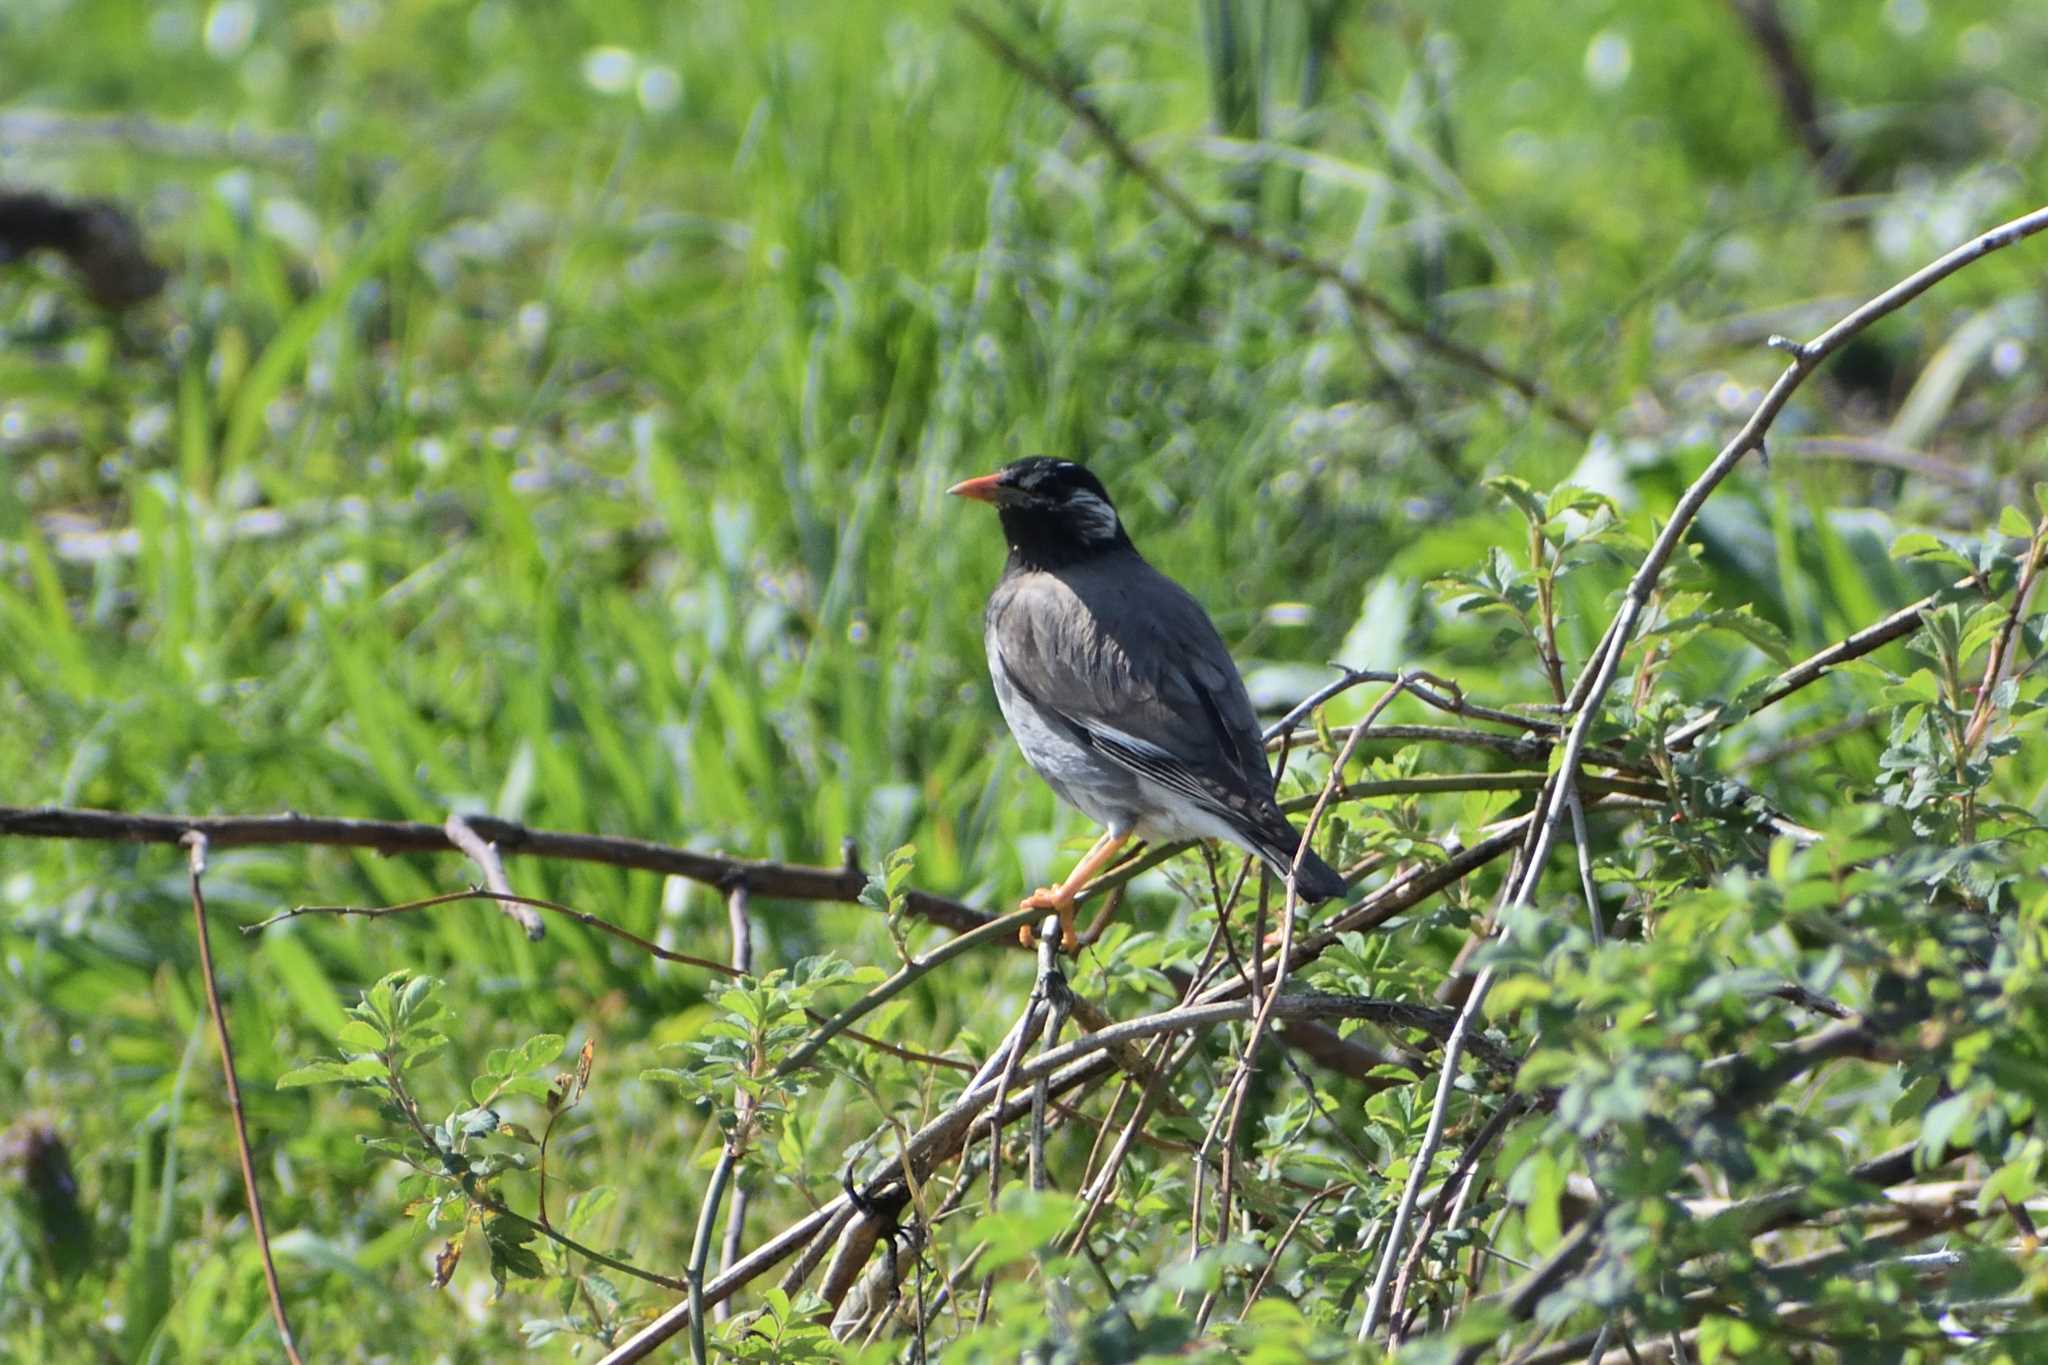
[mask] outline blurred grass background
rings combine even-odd
[[[1325,662],[1436,668],[1489,700],[1541,697],[1540,672],[1422,586],[1521,534],[1480,478],[1575,479],[1656,516],[1778,370],[1766,333],[1804,335],[1971,232],[2040,202],[2048,12],[1987,0],[1786,3],[1842,155],[1831,185],[1805,157],[1727,4],[1052,3],[981,11],[1078,81],[1147,156],[1214,211],[1332,258],[1431,326],[1545,382],[1598,424],[1590,441],[1345,308],[1336,293],[1203,241],[934,4],[23,0],[0,13],[0,170],[8,184],[114,198],[135,210],[172,279],[159,302],[110,319],[48,260],[0,270],[0,787],[7,801],[198,813],[286,811],[439,821],[452,809],[806,863],[916,843],[918,885],[1000,908],[1090,834],[1022,768],[984,684],[979,611],[1002,554],[992,522],[941,496],[950,481],[1039,450],[1084,458],[1105,477],[1141,547],[1207,602],[1265,704],[1278,708],[1326,678]],[[705,1014],[704,983],[561,923],[536,945],[485,909],[376,923],[304,923],[221,946],[242,1065],[302,1334],[336,1357],[491,1359],[517,1347],[517,1313],[487,1307],[481,1270],[436,1298],[383,1170],[355,1147],[375,1118],[334,1093],[271,1090],[269,1078],[326,1045],[358,989],[400,964],[447,976],[468,1006],[452,1067],[540,1029],[601,1038],[599,1089],[563,1159],[634,1194],[614,1229],[648,1265],[679,1263],[708,1125],[629,1078]],[[97,1256],[81,1288],[35,1288],[27,1252],[0,1239],[0,1351],[15,1359],[216,1359],[269,1341],[197,985],[181,858],[174,850],[12,842],[0,848],[0,1119],[42,1115],[69,1143]],[[1921,592],[1883,553],[1898,528],[1980,525],[2043,454],[2040,255],[2015,251],[1973,270],[1842,357],[1712,508],[1700,535],[1717,587],[1811,650]],[[246,923],[298,902],[393,902],[462,884],[461,860],[254,849],[217,854],[208,884],[216,914]],[[719,899],[645,875],[514,862],[514,883],[711,957],[726,941]],[[978,957],[913,994],[889,1036],[937,1049],[971,1037],[1030,981],[1024,962]],[[759,906],[763,966],[822,951],[893,962],[879,919],[859,907]],[[1769,665],[1734,642],[1686,656],[1698,697],[1724,695]],[[1573,661],[1605,625],[1608,582],[1582,581],[1566,615]],[[1171,936],[1192,914],[1157,878],[1133,918]],[[1877,742],[1851,733],[1809,760],[1868,774]],[[862,1130],[843,1089],[820,1101],[817,1131]],[[1812,712],[1792,707],[1753,736],[1762,745]]]

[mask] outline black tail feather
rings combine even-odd
[[[1344,895],[1349,885],[1339,872],[1309,848],[1303,851],[1296,886],[1301,903],[1311,904]],[[1300,833],[1282,821],[1281,826],[1285,833],[1259,831],[1252,849],[1283,880],[1290,874],[1300,842]]]

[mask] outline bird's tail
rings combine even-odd
[[[1343,895],[1349,885],[1341,874],[1311,849],[1303,850],[1296,882],[1298,896],[1305,905]],[[1253,849],[1283,881],[1293,870],[1296,852],[1300,845],[1300,834],[1285,819],[1276,819],[1274,829],[1256,831],[1253,836]]]

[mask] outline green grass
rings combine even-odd
[[[1106,477],[1140,545],[1205,599],[1246,667],[1284,693],[1355,639],[1377,647],[1352,665],[1432,667],[1488,698],[1540,697],[1539,671],[1419,587],[1521,534],[1480,478],[1594,479],[1585,442],[1378,326],[1354,327],[1322,291],[1202,242],[933,4],[172,4],[38,0],[0,18],[11,106],[295,137],[311,154],[243,159],[50,136],[9,153],[8,178],[134,205],[173,278],[160,303],[109,321],[47,263],[0,270],[0,787],[9,803],[443,820],[451,809],[804,863],[916,844],[918,885],[1000,909],[1089,833],[1014,756],[984,681],[978,622],[1002,549],[989,518],[942,496],[952,480],[1037,450],[1082,456]],[[1646,526],[1740,418],[1714,395],[1775,373],[1762,331],[1807,332],[1974,229],[2043,200],[2038,91],[2048,23],[1992,0],[1936,5],[1918,32],[1817,2],[1786,5],[1862,159],[1864,193],[1828,200],[1807,172],[1727,8],[1574,4],[1347,9],[1312,106],[1294,113],[1308,42],[1285,6],[1267,52],[1248,5],[1243,53],[1218,55],[1190,5],[1047,5],[1033,51],[1059,54],[1144,152],[1200,198],[1344,261],[1413,314],[1549,384],[1600,421],[1598,476]],[[636,1075],[707,1019],[706,982],[561,922],[538,944],[477,906],[377,924],[300,922],[251,942],[217,930],[242,1068],[302,1337],[320,1358],[500,1358],[533,1304],[483,1306],[480,1268],[435,1296],[389,1169],[355,1144],[380,1122],[364,1104],[270,1082],[331,1043],[358,991],[399,965],[448,977],[463,1009],[449,1074],[539,1030],[599,1039],[599,1084],[577,1124],[567,1180],[630,1193],[608,1230],[646,1264],[680,1265],[713,1125]],[[224,1123],[176,850],[10,841],[0,860],[0,1109],[56,1116],[78,1170],[107,1306],[54,1289],[0,1318],[13,1359],[90,1359],[89,1338],[138,1359],[267,1358],[269,1333]],[[1698,538],[1723,600],[1753,602],[1804,654],[1928,588],[1883,555],[1894,529],[1983,526],[1993,511],[1863,467],[1784,456],[1737,476]],[[1853,375],[1837,368],[1780,425],[1785,437],[1882,422],[1968,317],[2005,305],[2027,363],[2011,374],[1978,368],[1920,441],[1998,474],[2040,466],[2040,386],[2039,250],[1992,259],[1875,334]],[[305,902],[396,902],[462,884],[462,861],[324,851],[217,851],[207,885],[224,926]],[[641,874],[515,861],[514,883],[711,957],[725,951],[720,898]],[[1030,986],[1023,956],[990,955],[912,992],[888,1036],[932,1050],[994,1035]],[[863,908],[761,905],[763,966],[822,952],[893,965],[881,919]],[[844,1080],[816,1093],[814,1194],[877,1116]],[[1231,144],[1209,133],[1217,62],[1265,61],[1270,122],[1236,104]],[[1686,657],[1682,679],[1714,697],[1765,671],[1764,656],[1726,641]],[[1615,572],[1572,584],[1564,652],[1582,660],[1606,619]],[[1178,940],[1207,922],[1161,881],[1136,898],[1135,923]],[[1584,75],[1596,34],[1628,46],[1627,81],[1603,90]],[[592,87],[598,48],[621,48],[646,99]],[[84,557],[65,535],[72,523],[136,533],[132,550]],[[1868,778],[1879,743],[1852,735],[1811,760]],[[1715,323],[1810,302],[1799,318],[1730,340]],[[1106,988],[1114,961],[1079,968],[1083,991]],[[282,533],[251,533],[250,511],[282,513]]]

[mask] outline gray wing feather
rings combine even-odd
[[[1237,822],[1256,827],[1277,813],[1255,712],[1228,652],[1200,604],[1170,580],[1133,555],[1107,566],[1011,575],[988,604],[991,634],[1011,681],[1106,757]]]

